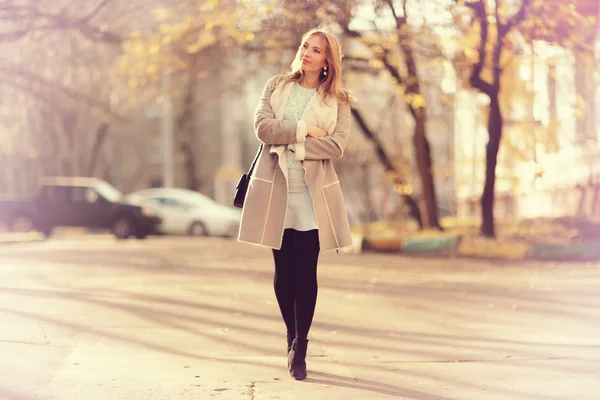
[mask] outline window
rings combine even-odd
[[[40,197],[45,200],[56,202],[67,202],[69,199],[69,187],[61,186],[55,186],[49,185],[43,187]]]
[[[71,200],[76,203],[96,203],[99,197],[97,192],[93,188],[87,187],[72,187]]]
[[[96,191],[105,199],[110,202],[118,202],[123,197],[122,193],[115,188],[107,182],[100,182],[95,187]]]
[[[187,208],[186,204],[183,203],[178,200],[171,198],[163,197],[160,197],[156,198],[163,206],[175,208]]]

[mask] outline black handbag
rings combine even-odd
[[[244,203],[249,183],[251,177],[257,161],[260,155],[263,148],[263,144],[262,142],[257,153],[247,174],[243,174],[240,179],[236,188],[234,199],[233,203],[235,207],[239,208],[243,208]]]

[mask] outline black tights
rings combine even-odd
[[[300,339],[306,339],[313,319],[316,304],[318,288],[317,281],[317,265],[320,248],[317,230],[299,231],[285,228],[281,250],[273,250],[275,266],[274,287],[277,299],[288,333]]]

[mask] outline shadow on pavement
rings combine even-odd
[[[384,328],[370,327],[336,322],[321,319],[314,326],[324,332],[343,332],[338,337],[322,335],[317,340],[326,348],[343,355],[352,353],[385,355],[388,364],[360,361],[359,355],[349,360],[337,355],[339,365],[389,374],[391,364],[411,365],[421,363],[493,362],[501,357],[541,360],[540,354],[546,354],[549,360],[562,354],[581,353],[591,349],[591,344],[555,340],[547,342],[519,338],[506,332],[482,331],[468,327],[470,323],[487,324],[488,328],[517,329],[528,323],[528,329],[542,331],[550,326],[593,324],[598,320],[598,300],[592,286],[562,287],[554,291],[523,286],[531,277],[504,276],[517,281],[511,285],[504,285],[502,270],[491,272],[482,268],[458,268],[455,276],[444,267],[440,270],[401,266],[398,274],[390,274],[390,269],[375,267],[365,272],[364,258],[354,258],[352,262],[341,265],[325,263],[321,268],[320,289],[336,299],[346,293],[358,293],[369,298],[380,297],[397,306],[388,318],[395,320]],[[141,251],[137,244],[131,247],[119,247],[115,250],[97,249],[72,249],[68,251],[39,251],[34,253],[2,255],[2,259],[47,263],[70,269],[79,276],[114,274],[114,281],[106,278],[94,287],[83,280],[81,286],[65,283],[52,274],[37,274],[34,279],[41,288],[0,287],[0,293],[21,297],[24,304],[33,299],[67,301],[80,310],[80,304],[127,314],[152,325],[231,345],[262,356],[279,356],[285,339],[283,331],[271,328],[282,324],[275,305],[267,309],[262,297],[250,296],[235,299],[230,296],[237,285],[250,285],[270,296],[272,289],[271,259],[260,253],[232,253],[231,257],[218,253],[202,253],[193,248],[184,251],[176,246],[166,255],[148,246]],[[28,310],[17,310],[5,304],[2,313],[126,343],[162,353],[215,362],[231,363],[231,358],[205,356],[199,352],[139,336],[133,331],[108,330],[93,325]],[[343,387],[420,400],[441,400],[450,399],[371,380],[349,378],[316,371],[311,373],[307,382]],[[401,372],[408,377],[433,379],[466,388],[477,388],[477,382],[440,376],[415,368]],[[525,370],[546,369],[551,373],[566,372],[593,373],[596,364],[582,360],[578,372],[557,362],[524,366]],[[166,287],[170,282],[189,286],[187,291],[170,294],[152,293],[151,287]],[[149,289],[127,290],[128,285],[110,284],[121,279],[141,279]],[[491,385],[487,392],[515,397],[518,392]],[[238,364],[273,367],[270,363],[252,359],[235,359]],[[412,317],[426,325],[403,329]],[[225,328],[233,333],[227,335],[212,333],[217,328]],[[209,292],[199,290],[199,284],[213,289]],[[532,316],[543,318],[543,324],[532,320]],[[439,321],[437,330],[428,325]],[[467,274],[469,279],[451,278]],[[378,278],[375,284],[368,283],[372,277]],[[367,315],[354,315],[363,321]],[[542,275],[537,280],[544,284]]]

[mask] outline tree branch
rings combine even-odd
[[[487,56],[486,46],[489,32],[489,24],[487,18],[487,14],[485,0],[480,0],[476,2],[465,3],[475,12],[475,18],[479,21],[481,34],[478,52],[478,61],[472,68],[469,80],[472,87],[475,88],[488,95],[492,93],[493,89],[492,85],[483,80],[481,76]]]
[[[396,24],[399,29],[402,25],[406,24],[406,1],[403,1],[403,7],[405,12],[403,16],[399,17],[396,11],[395,7],[393,3],[393,0],[385,0],[385,1],[388,5],[392,13],[396,23]]]
[[[505,36],[502,35],[500,30],[501,26],[500,20],[499,5],[499,1],[497,0],[495,2],[495,16],[496,22],[498,26],[498,33],[496,36],[496,44],[494,48],[493,61],[492,67],[494,68],[493,75],[494,79],[492,84],[497,91],[500,86],[500,71],[501,65],[500,63],[503,46],[502,47],[503,41]],[[523,6],[520,8],[523,9]]]
[[[96,15],[107,5],[114,0],[102,0],[88,15],[80,19],[79,18],[78,24],[83,24],[88,22],[89,21]]]
[[[44,31],[64,29],[75,29],[81,32],[85,36],[93,40],[106,42],[111,44],[120,45],[123,40],[120,36],[114,33],[103,30],[89,24],[90,20],[95,16],[113,0],[102,0],[91,12],[84,16],[79,18],[73,18],[69,17],[64,13],[52,14],[41,11],[33,5],[25,6],[3,6],[0,10],[1,20],[6,20],[14,23],[14,21],[21,21],[27,25],[24,27],[6,31],[0,33],[0,42],[10,42],[18,40],[25,36],[29,33],[35,31]]]
[[[400,74],[400,72],[398,68],[392,64],[388,57],[387,52],[381,60],[383,63],[386,69],[399,85],[405,85],[405,83],[404,79]]]
[[[498,26],[498,36],[504,38],[512,28],[518,24],[524,19],[531,0],[522,0],[521,6],[519,9],[506,23],[502,24],[498,18],[497,20]],[[497,19],[499,16],[497,11],[496,12]],[[496,2],[498,5],[498,0]]]
[[[392,161],[388,156],[384,149],[383,145],[379,139],[368,126],[361,114],[357,109],[353,108],[351,109],[352,115],[363,133],[367,138],[371,142],[375,145],[377,155],[380,161],[384,167],[386,171],[397,171],[397,169]]]
[[[8,82],[8,79],[22,78],[41,85],[47,88],[94,108],[96,108],[117,121],[124,122],[128,120],[127,118],[112,110],[110,106],[70,88],[55,82],[50,82],[44,78],[34,73],[15,67],[11,67],[0,63],[0,73],[7,73],[6,81]],[[0,59],[4,63],[7,61]]]

